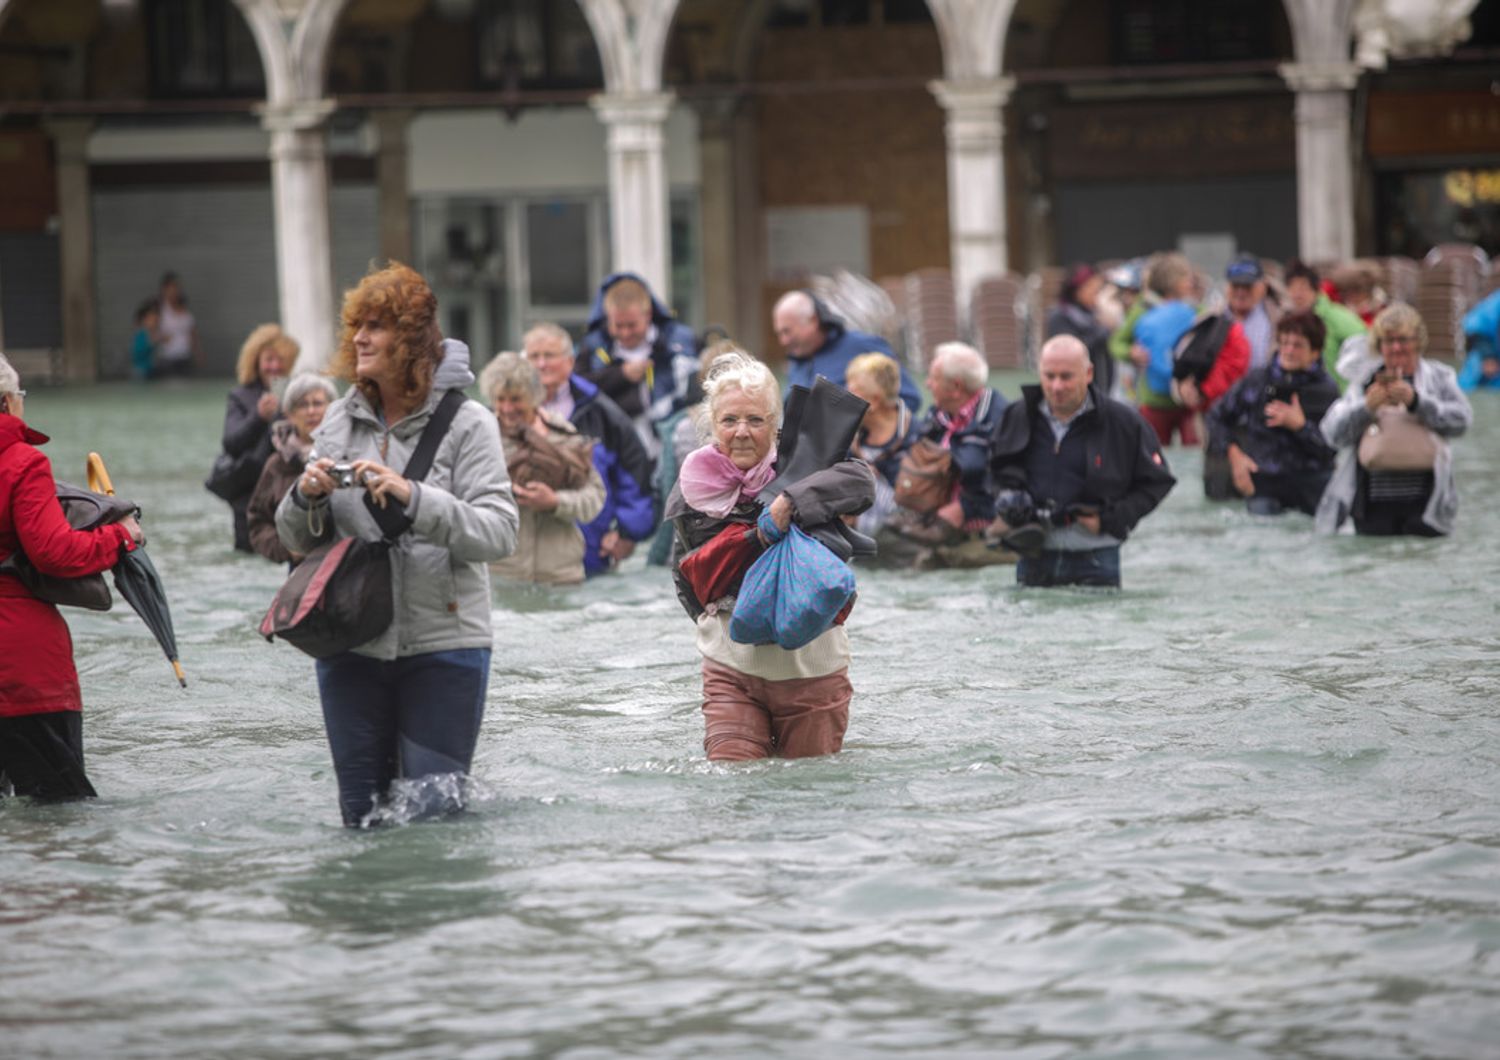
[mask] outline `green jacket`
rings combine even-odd
[[[1330,376],[1338,385],[1341,393],[1348,383],[1336,370],[1339,351],[1344,341],[1354,335],[1363,333],[1367,330],[1363,321],[1356,313],[1344,306],[1334,302],[1325,293],[1319,293],[1312,311],[1322,320],[1326,330],[1326,336],[1323,352],[1323,362]]]
[[[1125,388],[1132,398],[1138,401],[1144,388],[1140,386],[1137,371],[1130,358],[1130,352],[1134,339],[1135,327],[1141,316],[1157,302],[1143,291],[1133,303],[1119,326],[1111,333],[1107,345],[1109,353],[1115,360],[1128,367],[1128,373],[1122,370],[1121,379],[1131,381]]]

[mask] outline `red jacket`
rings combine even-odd
[[[120,525],[108,525],[92,531],[75,531],[69,526],[59,503],[49,462],[35,446],[48,440],[12,415],[0,414],[0,561],[20,548],[41,573],[57,576],[83,576],[113,568],[122,549],[134,548],[128,532]],[[34,598],[14,576],[0,575],[0,717],[81,709],[81,698],[69,631],[56,606]]]
[[[1205,411],[1230,389],[1249,369],[1251,354],[1249,342],[1240,323],[1236,321],[1232,325],[1212,367],[1204,378],[1199,389],[1202,396],[1202,406]]]

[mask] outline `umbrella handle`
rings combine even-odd
[[[112,496],[115,492],[113,485],[102,458],[97,452],[89,452],[86,461],[86,470],[88,485],[90,490]]]

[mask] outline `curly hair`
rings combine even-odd
[[[237,381],[243,385],[255,383],[259,378],[259,356],[266,348],[275,348],[281,353],[286,374],[290,375],[300,350],[299,344],[274,323],[266,323],[258,326],[251,332],[242,346],[237,363]]]
[[[383,269],[373,269],[355,287],[345,293],[341,314],[342,328],[338,347],[330,367],[331,374],[354,384],[373,405],[379,406],[379,390],[375,381],[358,378],[354,338],[361,326],[371,319],[378,320],[395,334],[391,355],[398,370],[404,397],[418,403],[428,395],[441,355],[441,335],[437,322],[437,299],[420,273],[394,260]]]
[[[534,407],[540,407],[545,400],[546,392],[535,367],[523,356],[512,351],[502,351],[486,365],[480,374],[478,382],[479,388],[486,401],[492,405],[503,395],[524,394]]]
[[[731,390],[739,390],[748,395],[765,395],[769,419],[774,427],[780,427],[782,412],[781,393],[775,377],[767,367],[743,349],[733,348],[721,352],[714,361],[713,366],[704,382],[705,397],[697,412],[696,424],[702,437],[712,437],[717,401]]]

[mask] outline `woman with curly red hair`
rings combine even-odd
[[[483,712],[492,644],[488,563],[507,557],[515,548],[518,520],[495,418],[479,403],[464,399],[436,450],[430,470],[417,482],[402,473],[445,394],[472,384],[467,346],[440,337],[434,294],[420,274],[394,262],[370,274],[344,297],[341,340],[331,370],[354,386],[331,406],[313,436],[314,458],[276,510],[277,531],[289,551],[305,554],[324,542],[349,535],[375,541],[385,535],[371,508],[394,509],[410,522],[390,550],[395,618],[386,631],[366,644],[316,663],[320,694],[340,791],[344,825],[363,826],[396,781],[453,776],[454,781],[417,784],[410,793],[418,815],[459,810]],[[341,489],[332,472],[336,463],[352,465],[354,486]]]

